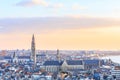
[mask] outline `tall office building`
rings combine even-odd
[[[31,60],[33,60],[36,65],[36,53],[35,46],[35,42],[34,33],[32,37],[31,48]]]

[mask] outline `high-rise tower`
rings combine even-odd
[[[36,63],[36,53],[35,46],[35,42],[34,33],[32,37],[31,48],[31,60],[35,61],[33,62]]]

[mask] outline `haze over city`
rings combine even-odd
[[[120,14],[120,4],[119,6],[120,1],[118,0],[1,0],[0,3],[0,49],[30,49],[31,38],[32,34],[35,34],[36,48],[39,49],[64,49],[71,50],[69,49],[75,50],[79,49],[79,50],[83,49],[84,50],[120,50]]]

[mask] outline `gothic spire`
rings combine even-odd
[[[34,33],[32,37],[31,48],[31,60],[35,61],[33,62],[36,63],[36,57],[35,46],[35,42]]]

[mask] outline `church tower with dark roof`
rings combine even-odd
[[[57,50],[57,56],[56,56],[58,61],[60,62],[61,58],[60,53],[58,48]]]

